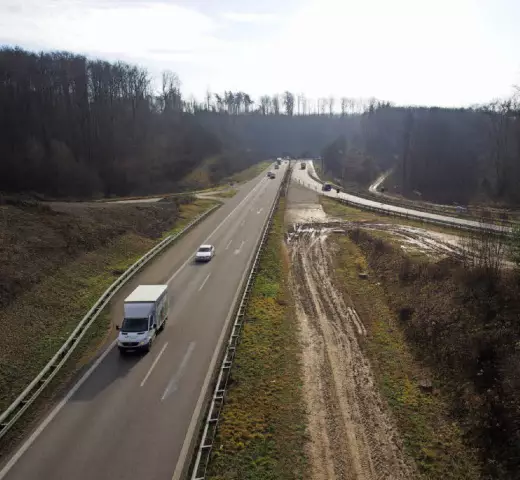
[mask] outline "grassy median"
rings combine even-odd
[[[208,471],[210,479],[282,479],[287,480],[303,478],[306,464],[304,451],[305,433],[305,413],[301,390],[300,348],[297,336],[297,325],[287,282],[289,266],[287,254],[283,243],[285,203],[283,199],[277,209],[267,244],[262,254],[259,271],[255,279],[252,294],[247,308],[246,319],[231,376],[230,386],[219,424],[217,436]]]
[[[467,236],[467,232],[463,230],[440,225],[429,222],[423,222],[419,220],[408,219],[403,217],[380,214],[379,213],[354,207],[340,202],[322,195],[320,198],[320,202],[325,212],[329,215],[338,217],[349,221],[361,223],[373,223],[396,224],[424,229],[452,235],[463,236]]]

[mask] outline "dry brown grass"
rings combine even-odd
[[[29,211],[11,211],[8,219],[10,230],[3,230],[4,237],[8,236],[9,241],[3,243],[0,250],[7,261],[2,265],[2,275],[5,283],[14,281],[10,272],[17,272],[18,289],[10,289],[9,301],[0,311],[0,411],[4,409],[22,390],[58,349],[83,316],[108,286],[137,259],[161,240],[163,231],[176,231],[208,208],[214,202],[202,200],[192,204],[177,207],[173,204],[155,208],[111,207],[93,212],[86,209],[78,210],[76,214],[55,213],[47,209],[40,213]],[[94,343],[106,333],[107,323],[96,323],[103,326],[92,338]]]
[[[514,272],[504,271],[499,276],[485,268],[468,269],[453,259],[444,259],[436,262],[412,259],[383,241],[361,231],[352,237],[357,243],[356,247],[367,259],[373,276],[384,290],[384,296],[416,359],[430,370],[435,387],[445,399],[450,413],[468,442],[478,452],[482,478],[505,479],[517,478],[520,453],[520,397],[519,390],[520,366],[518,348],[520,337],[518,317],[520,311],[518,278]],[[367,298],[376,298],[372,293],[366,292]],[[453,454],[455,446],[448,444]],[[461,454],[458,460],[468,458]],[[479,478],[475,475],[461,478]]]

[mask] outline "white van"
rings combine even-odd
[[[164,327],[168,317],[169,299],[167,285],[140,285],[125,299],[124,306],[124,317],[121,327],[117,326],[119,333],[117,341],[118,347],[121,353],[134,350],[143,350],[149,352],[157,335]]]

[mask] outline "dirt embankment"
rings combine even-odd
[[[388,301],[399,320],[405,334],[416,355],[434,373],[437,383],[450,401],[449,409],[453,419],[462,427],[466,441],[478,450],[483,479],[520,479],[520,349],[520,288],[517,273],[505,268],[500,274],[483,268],[469,268],[452,257],[434,261],[415,261],[393,246],[362,231],[352,231],[350,236],[367,258],[369,266],[385,289]]]
[[[414,469],[405,457],[399,435],[386,411],[375,384],[370,364],[361,347],[366,330],[353,305],[347,305],[333,282],[332,261],[334,254],[327,241],[327,234],[317,229],[305,228],[293,231],[288,240],[292,263],[292,285],[303,343],[304,385],[309,415],[309,452],[313,479],[415,479]]]
[[[173,202],[144,205],[125,205],[94,203],[56,203],[46,204],[33,202],[7,205],[0,205],[0,309],[6,306],[19,295],[28,290],[43,279],[84,253],[93,251],[109,244],[123,234],[132,233],[151,239],[159,238],[162,233],[173,226],[179,215],[178,203]]]
[[[414,467],[405,455],[400,437],[380,395],[367,357],[362,347],[367,331],[353,304],[346,301],[340,289],[335,283],[332,258],[336,255],[327,237],[341,223],[325,214],[315,192],[293,183],[288,194],[289,208],[285,219],[290,225],[286,240],[291,258],[290,281],[301,333],[304,393],[308,414],[308,453],[310,461],[309,479],[416,479]]]

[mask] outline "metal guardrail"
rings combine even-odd
[[[481,231],[496,235],[510,235],[514,223],[508,222],[502,222],[494,224],[486,224],[480,223],[479,226],[473,226],[458,222],[456,220],[467,220],[456,217],[452,217],[438,213],[436,215],[453,218],[454,221],[443,221],[429,217],[411,214],[365,204],[364,203],[352,201],[344,198],[339,198],[331,196],[327,196],[327,198],[361,209],[375,212],[389,216],[395,216],[426,223],[430,223],[472,232]],[[328,183],[324,182],[314,175],[308,172],[309,176],[315,181],[321,184]],[[297,180],[303,185],[307,186],[312,189],[312,186],[300,180]],[[412,211],[415,210],[419,211],[421,210],[398,206],[401,208]],[[479,221],[474,219],[470,221],[477,222]],[[376,200],[371,199],[369,199],[374,202]]]
[[[149,251],[124,272],[102,295],[83,318],[55,355],[27,387],[0,416],[0,437],[1,439],[36,399],[65,363],[80,342],[86,332],[107,304],[125,283],[148,262],[181,236],[219,207],[219,204],[212,207],[197,217],[179,232],[169,236],[162,241]]]
[[[244,316],[258,267],[259,259],[266,242],[280,198],[282,190],[286,193],[291,172],[290,166],[286,172],[263,228],[261,238],[257,245],[255,255],[250,267],[249,274],[246,281],[227,344],[225,354],[221,363],[203,430],[191,473],[191,480],[205,480],[206,474],[217,429],[218,422],[223,405],[228,382],[244,320]]]
[[[415,204],[411,201],[407,202],[401,202],[386,195],[381,196],[365,192],[355,191],[348,191],[341,187],[341,190],[345,193],[367,200],[381,203],[406,209],[412,210],[444,216],[448,216],[452,218],[477,222],[484,220],[488,220],[483,211],[481,216],[452,212],[447,212],[440,207],[438,208]],[[506,219],[499,219],[500,225],[510,228],[520,225],[520,223]],[[308,175],[314,180],[322,184],[325,183],[329,183],[333,184],[333,182],[326,182],[317,177],[315,173],[308,171]],[[493,219],[489,217],[489,223],[492,223]],[[360,203],[355,205],[362,206]]]

